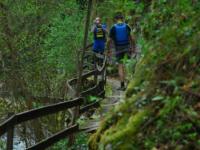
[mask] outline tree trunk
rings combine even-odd
[[[88,35],[90,23],[90,20],[92,8],[92,1],[94,0],[89,0],[88,5],[87,16],[85,24],[85,32],[84,36],[83,47],[82,51],[79,56],[82,58],[79,58],[78,56],[78,78],[76,92],[76,97],[80,97],[81,95],[82,79],[83,69],[83,65],[85,53],[87,45]],[[79,116],[79,111],[80,107],[76,107],[74,111],[74,116],[72,122],[72,124],[75,124],[77,119]],[[71,135],[69,139],[69,146],[72,146],[74,144],[75,140],[75,135]]]

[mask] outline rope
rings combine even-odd
[[[102,72],[105,68],[107,60],[107,56],[103,54],[95,53],[95,57],[99,59],[99,60],[103,60],[102,66],[101,66],[96,62],[95,61],[95,66],[98,72]]]

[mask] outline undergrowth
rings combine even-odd
[[[136,66],[134,74],[126,92],[126,102],[116,107],[114,111],[110,112],[105,118],[97,132],[90,137],[89,143],[90,149],[128,149],[132,150],[137,149],[175,149],[179,150],[186,149],[199,149],[200,145],[200,130],[199,111],[200,105],[198,101],[200,97],[199,93],[200,77],[200,32],[199,28],[200,24],[200,1],[182,0],[173,1],[167,0],[161,0],[159,1],[152,1],[146,5],[142,3],[143,13],[137,13],[137,9],[131,11],[136,11],[132,18],[135,22],[135,15],[139,21],[140,25],[135,33],[140,38],[141,49],[143,54]]]

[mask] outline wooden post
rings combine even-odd
[[[78,55],[78,76],[76,91],[76,95],[74,96],[79,97],[81,96],[82,77],[83,71],[83,67],[85,52],[87,48],[88,32],[89,32],[90,20],[92,9],[92,1],[94,0],[89,0],[88,3],[87,17],[86,19],[85,26],[85,30],[83,44],[83,48],[81,52],[80,53],[82,54]],[[73,126],[76,122],[76,120],[79,116],[80,106],[78,107],[76,107],[74,111],[74,116],[72,122],[72,124]],[[72,146],[75,140],[75,139],[74,135],[71,135],[69,139],[69,146]],[[81,57],[80,59],[79,56]]]
[[[98,66],[97,62],[97,58],[95,54],[94,55],[94,67],[96,71],[94,74],[94,83],[97,84],[98,82],[98,77],[97,64]]]
[[[13,145],[14,131],[14,126],[13,126],[8,130],[7,135],[7,150],[13,150]],[[12,116],[13,115],[15,114],[13,113],[8,113],[8,118]]]
[[[80,60],[79,61],[78,68],[79,70],[78,75],[77,88],[76,92],[76,96],[80,96],[81,90],[82,77],[83,69],[83,64],[86,48],[87,46],[88,34],[90,22],[90,18],[92,9],[92,0],[89,0],[88,5],[87,18],[85,24],[85,31],[83,44],[83,48]]]
[[[78,66],[78,71],[79,69],[78,76],[77,86],[76,93],[76,97],[80,97],[81,91],[82,82],[83,66],[84,58],[87,45],[88,35],[89,27],[90,23],[90,19],[92,8],[92,0],[89,0],[88,5],[87,18],[85,24],[85,31],[83,44],[83,48],[80,60],[79,59],[79,57],[78,59],[79,61]],[[73,118],[77,119],[79,115],[79,107],[77,107],[75,111],[75,117]],[[75,119],[74,122],[75,124]]]

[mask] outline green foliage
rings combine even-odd
[[[3,149],[1,150],[6,149],[6,146],[5,141],[1,141],[0,139],[0,149]]]
[[[97,101],[98,97],[94,96],[89,96],[88,102],[91,103]]]
[[[126,16],[126,20],[131,20],[132,18],[132,16],[130,12],[133,8],[138,8],[132,0],[125,0],[121,1],[117,0],[109,0],[102,2],[98,2],[97,5],[96,9],[97,15],[102,17],[104,22],[105,20],[108,24],[110,26],[115,14],[117,13],[115,12],[121,12]],[[113,9],[110,9],[111,8]]]
[[[120,10],[126,17],[126,21],[134,28],[133,33],[137,38],[137,46],[142,50],[142,58],[138,61],[125,59],[128,75],[131,80],[126,93],[126,98],[125,102],[115,108],[105,119],[97,133],[91,137],[89,142],[92,149],[197,149],[200,145],[200,138],[198,132],[200,125],[198,107],[198,97],[196,93],[199,93],[200,77],[199,61],[200,51],[200,32],[199,28],[200,24],[199,16],[200,12],[200,2],[197,0],[162,0],[156,1],[142,0],[138,1],[128,0],[108,0],[104,1],[96,1],[96,15],[103,17],[103,21],[111,26],[114,14]],[[81,46],[83,35],[83,26],[85,11],[87,4],[86,0],[69,1],[63,0],[56,1],[42,0],[31,0],[27,1],[19,0],[5,0],[0,2],[0,82],[10,99],[9,101],[0,101],[0,117],[5,115],[5,111],[12,110],[19,111],[26,109],[26,107],[37,108],[47,103],[55,103],[53,102],[33,102],[32,96],[63,97],[67,97],[66,92],[66,80],[74,74],[76,65],[77,51]],[[55,124],[54,128],[46,129],[53,133],[54,131],[63,127],[65,114],[58,114],[41,120],[41,124]],[[87,149],[85,145],[87,138],[86,134],[81,134],[77,139],[74,149]],[[54,146],[53,149],[62,149],[67,147],[67,140],[63,140]],[[91,102],[97,101],[97,97],[91,96],[87,99]],[[0,148],[6,146],[0,140]],[[112,92],[108,86],[107,93],[110,94]],[[52,119],[56,120],[54,123]]]
[[[18,0],[14,2],[8,0],[2,2],[2,6],[6,9],[1,9],[0,13],[2,17],[1,18],[0,29],[1,33],[0,44],[2,59],[0,60],[2,65],[1,66],[2,73],[0,76],[0,81],[6,83],[6,88],[10,90],[10,93],[14,93],[15,97],[23,95],[46,95],[65,96],[66,91],[62,91],[65,87],[66,78],[70,77],[71,75],[75,73],[77,49],[80,48],[83,35],[83,25],[81,24],[83,20],[85,12],[84,10],[79,10],[79,6],[73,1],[46,1],[48,0],[35,2],[35,0],[25,1]]]
[[[90,148],[93,149],[177,149],[199,149],[199,144],[198,142],[200,138],[198,132],[200,125],[198,121],[199,112],[197,110],[199,97],[192,94],[191,93],[199,93],[199,86],[197,87],[200,78],[199,73],[199,38],[200,32],[199,28],[200,24],[199,15],[200,5],[200,1],[180,0],[175,1],[165,0],[158,1],[141,1],[139,4],[135,3],[129,11],[131,15],[129,24],[140,26],[135,26],[134,33],[137,37],[137,43],[142,51],[142,57],[136,65],[134,74],[130,74],[131,80],[127,90],[125,103],[120,105],[110,114],[106,118],[97,132],[90,139]],[[145,117],[147,120],[138,125],[138,122],[132,122],[129,126],[127,122],[138,115],[138,120],[143,120],[139,113],[149,110],[153,113],[147,113]],[[121,117],[117,116],[118,113],[123,114]],[[128,71],[132,72],[128,66],[127,64]],[[190,90],[190,95],[186,92]],[[133,16],[132,12],[136,13]]]
[[[65,149],[70,150],[79,149],[84,150],[88,150],[86,143],[87,143],[88,135],[87,135],[84,133],[79,133],[81,134],[77,134],[75,143],[74,144],[71,148],[68,147],[68,143],[67,139],[65,140],[63,140],[59,142],[49,149],[52,150],[67,150]]]
[[[5,93],[5,99],[0,99],[0,120],[4,119],[7,115],[8,111],[21,112],[28,109],[37,108],[52,103],[59,102],[46,98],[43,102],[34,97],[44,97],[67,98],[67,92],[66,81],[76,73],[77,57],[77,50],[82,46],[84,24],[85,10],[80,10],[80,8],[76,1],[56,0],[51,1],[47,0],[14,0],[4,0],[0,2],[0,83],[0,94]],[[46,137],[46,133],[54,133],[64,127],[67,112],[45,117],[40,119],[37,124],[27,124],[27,129],[32,131],[32,136],[26,137],[31,141],[36,141]],[[41,126],[45,126],[52,123],[52,127],[41,128]]]

